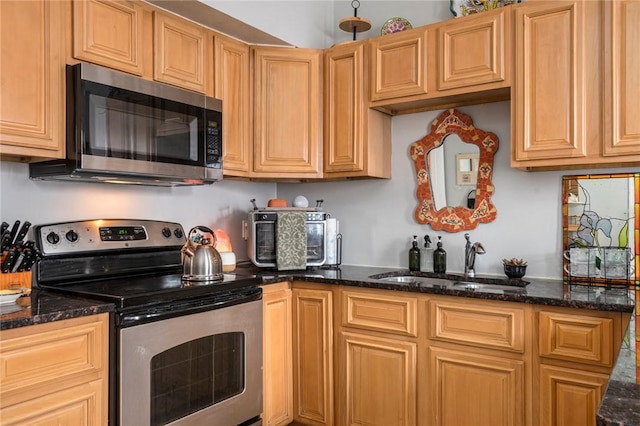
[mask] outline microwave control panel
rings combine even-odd
[[[222,168],[222,152],[221,129],[221,123],[217,120],[208,118],[206,124],[206,153],[205,160],[207,167],[214,168]]]

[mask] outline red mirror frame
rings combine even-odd
[[[412,144],[410,148],[410,155],[414,162],[418,186],[416,192],[419,204],[415,211],[415,217],[418,223],[428,224],[436,231],[443,230],[449,232],[457,232],[476,228],[479,223],[489,223],[496,219],[497,211],[490,198],[495,189],[491,181],[494,155],[499,146],[499,140],[494,133],[475,128],[472,119],[467,115],[455,109],[450,109],[445,111],[433,121],[430,133]],[[436,211],[427,165],[427,155],[431,149],[439,147],[444,141],[447,136],[456,133],[462,141],[475,145],[479,148],[479,167],[477,179],[475,208],[471,209],[464,207],[446,207]]]

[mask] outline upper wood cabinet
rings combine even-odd
[[[630,156],[635,161],[640,161],[640,103],[637,96],[640,92],[640,52],[638,45],[640,38],[640,2],[628,0],[603,1],[604,26],[607,30],[604,47],[604,71],[606,77],[604,91],[604,155],[618,157]]]
[[[629,95],[640,89],[640,79],[636,78],[640,55],[627,40],[637,40],[639,31],[634,23],[640,15],[638,3],[622,1],[536,1],[514,5],[515,47],[515,76],[512,91],[512,166],[525,169],[552,169],[591,168],[610,166],[640,166],[640,126],[635,118],[640,111],[636,97]],[[592,53],[603,50],[604,56]]]
[[[407,31],[383,36],[370,40],[371,69],[370,107],[393,115],[505,100],[509,100],[509,90],[511,83],[511,8],[499,8],[491,11],[449,20]]]
[[[154,11],[154,80],[203,93],[206,91],[206,80],[205,69],[207,62],[207,34],[204,28],[190,22],[162,12]]]
[[[250,49],[248,45],[239,41],[220,35],[214,35],[212,44],[213,48],[214,65],[211,69],[214,76],[215,97],[223,100],[223,167],[225,176],[232,176],[249,177],[251,168],[252,149],[250,94]]]
[[[1,159],[40,158],[63,158],[65,154],[64,149],[64,99],[65,81],[63,9],[65,3],[57,1],[4,1],[0,2],[0,86],[0,155]]]
[[[338,45],[324,51],[324,178],[370,177],[391,178],[391,117],[378,111],[368,108],[367,95],[367,82],[365,45],[362,41]]]
[[[73,1],[73,56],[77,59],[98,64],[122,71],[142,76],[144,71],[143,56],[145,51],[144,40],[144,28],[143,9],[139,2],[129,1],[99,0]]]
[[[475,86],[482,86],[484,90],[493,87],[510,87],[510,64],[511,56],[509,52],[511,32],[511,12],[501,8],[493,11],[481,13],[465,19],[455,19],[436,26],[438,72],[433,74],[437,79],[437,91],[444,91],[463,88],[467,91]]]
[[[321,139],[321,92],[322,88],[320,76],[322,51],[311,49],[268,47],[253,47],[254,69],[254,114],[253,177],[272,178],[322,178],[320,157]]]
[[[428,71],[427,60],[427,41],[430,34],[425,26],[415,29],[376,38],[371,40],[369,45],[371,57],[370,72],[371,85],[370,90],[370,100],[375,101],[392,99],[412,95],[423,95],[427,93],[427,81],[426,76]]]

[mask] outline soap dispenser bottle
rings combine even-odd
[[[446,273],[446,251],[442,247],[441,237],[439,235],[438,240],[437,247],[433,254],[434,272],[437,273]]]
[[[412,246],[409,251],[409,271],[420,271],[420,249],[418,248],[417,235],[414,235],[413,238]]]
[[[434,257],[434,250],[431,246],[431,240],[429,236],[425,234],[424,239],[424,247],[420,249],[420,271],[425,272],[434,272],[433,261]]]

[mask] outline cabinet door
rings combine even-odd
[[[143,75],[143,9],[138,3],[127,1],[99,0],[81,0],[73,2],[73,54],[75,58],[102,65],[122,71],[138,75]]]
[[[181,19],[156,11],[154,15],[154,80],[205,93],[206,79],[205,73],[207,36],[204,28]]]
[[[96,381],[74,386],[63,390],[2,409],[0,416],[4,426],[22,425],[27,426],[75,425],[107,425],[107,406],[102,402],[107,400],[106,391],[106,378]]]
[[[540,424],[544,426],[596,426],[596,414],[608,381],[608,375],[544,365],[540,366]]]
[[[438,41],[437,55],[439,64],[438,81],[438,91],[466,87],[473,91],[472,86],[496,82],[505,82],[505,86],[509,85],[507,70],[509,57],[506,56],[506,45],[511,34],[510,30],[510,13],[505,13],[504,9],[499,9],[495,11],[484,13],[463,19],[450,20],[438,27],[437,33]]]
[[[293,370],[292,357],[292,319],[291,290],[285,289],[270,293],[265,293],[263,297],[263,382],[264,386],[263,393],[263,419],[265,426],[285,425],[293,422],[293,383],[292,374]]]
[[[370,43],[371,63],[370,68],[371,78],[370,101],[378,101],[413,95],[427,94],[427,29],[421,28],[393,34],[373,39]]]
[[[365,43],[352,43],[331,48],[325,51],[324,68],[324,169],[324,178],[365,177],[391,178],[391,157],[390,116],[368,108],[366,98]]]
[[[389,426],[401,426],[416,425],[417,402],[416,395],[416,377],[417,347],[416,343],[369,336],[347,332],[340,332],[340,364],[343,371],[340,378],[345,400],[344,418],[341,423],[346,425]]]
[[[637,44],[640,39],[640,2],[627,0],[604,1],[605,19],[605,31],[610,37],[604,47],[605,59],[605,73],[604,110],[605,114],[604,145],[604,156],[634,155],[633,161],[640,161],[640,103],[638,99],[640,88],[640,51]]]
[[[0,154],[4,159],[6,155],[46,158],[64,158],[64,54],[63,3],[58,1],[37,1],[0,1],[0,8],[0,58]]]
[[[293,308],[294,324],[293,337],[294,359],[294,419],[307,425],[333,425],[333,349],[332,292],[328,290],[318,290],[293,288]]]
[[[513,426],[525,424],[525,406],[524,361],[477,354],[467,350],[461,351],[436,347],[432,347],[428,349],[429,357],[429,393],[428,397],[429,416],[425,424],[453,426],[484,425],[506,425]]]
[[[321,52],[313,49],[301,49],[257,47],[254,51],[254,150],[253,165],[254,177],[285,177],[314,178],[321,177],[319,157],[320,143],[320,98],[321,84],[320,80]]]
[[[516,35],[514,85],[512,89],[512,158],[515,162],[524,160],[578,158],[586,155],[585,117],[584,113],[586,76],[583,16],[584,4],[579,1],[559,1],[555,2],[528,2],[515,9],[515,31]],[[598,57],[589,51],[591,58]]]
[[[251,142],[250,79],[249,46],[243,43],[217,34],[214,38],[215,76],[215,97],[223,100],[224,105],[223,122],[223,168],[225,176],[249,176],[251,164]]]

